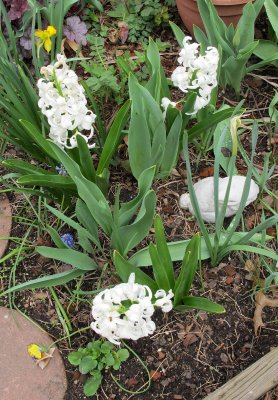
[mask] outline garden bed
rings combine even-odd
[[[197,269],[191,290],[191,295],[204,297],[223,306],[226,313],[216,314],[196,310],[184,312],[173,310],[167,313],[157,310],[153,317],[156,327],[154,334],[136,341],[125,341],[139,357],[133,355],[122,365],[119,371],[105,371],[103,385],[95,398],[100,400],[127,399],[149,400],[154,399],[201,400],[267,354],[277,344],[277,308],[266,307],[262,314],[264,325],[254,332],[254,316],[257,293],[263,292],[268,273],[257,254],[235,251],[224,257],[216,267],[212,267],[209,260],[202,261],[202,269]],[[77,289],[74,281],[54,288],[60,304],[68,316],[68,321],[61,317],[53,293],[47,288],[12,293],[0,298],[0,306],[15,306],[40,325],[55,341],[64,360],[68,381],[68,387],[65,400],[85,399],[83,388],[86,377],[67,361],[69,353],[99,338],[91,329],[85,329],[91,324],[91,305],[94,294],[89,291],[118,284],[120,280],[110,258],[108,234],[101,233],[100,239],[104,249],[103,254],[97,253],[98,270],[87,273],[85,279],[80,280]],[[33,252],[35,246],[55,246],[45,226],[59,227],[58,219],[49,210],[40,196],[33,195],[28,198],[12,176],[8,184],[2,185],[2,190],[7,193],[12,209],[13,221],[10,244],[7,253],[13,255],[2,260],[0,288],[4,291],[11,286],[44,276],[71,271],[71,265],[58,262]],[[243,125],[245,132],[238,136],[249,158],[251,153],[251,122],[260,121],[258,139],[253,165],[261,174],[263,170],[266,153],[270,154],[271,166],[275,164],[277,153],[277,137],[272,134],[268,108],[278,86],[278,80],[274,80],[277,69],[273,66],[269,66],[246,76],[241,85],[241,98],[245,98]],[[188,177],[184,155],[180,155],[177,164],[167,179],[154,181],[153,188],[157,196],[155,213],[161,215],[168,242],[188,240],[200,230],[195,217],[191,213],[180,208],[179,197],[188,190]],[[135,198],[138,186],[136,179],[125,168],[128,161],[128,138],[124,137],[118,148],[114,163],[111,168],[107,198],[113,205],[118,184],[121,186],[120,200],[125,203]],[[248,206],[243,212],[242,227],[249,231],[277,211],[277,166],[267,184],[268,193],[262,192],[258,201]],[[167,77],[174,71],[179,50],[173,34],[169,27],[155,29],[154,36],[169,43],[169,47],[162,52],[161,61]],[[212,150],[205,153],[198,159],[196,148],[190,144],[189,149],[193,182],[214,175],[214,155]],[[114,56],[129,48],[131,58],[141,47],[140,43],[120,45],[118,39],[114,42],[111,28],[106,44],[108,65],[115,65]],[[103,113],[105,117],[105,125],[111,125],[111,118],[119,108],[116,99],[111,94],[103,97]],[[23,160],[36,166],[36,163],[23,152],[9,143],[3,153],[3,158]],[[232,89],[220,89],[217,103],[218,107],[223,103],[235,107],[238,101]],[[148,245],[155,237],[153,227],[148,235],[130,252],[129,256]],[[264,232],[274,238],[267,243],[268,249],[276,250],[277,226],[273,225]],[[256,37],[265,37],[267,33],[265,17],[261,16],[257,22]],[[249,168],[239,154],[235,164],[239,174],[246,175]],[[146,388],[148,376],[138,357],[150,372],[151,382],[149,390],[144,393],[136,393]],[[273,389],[262,400],[278,400],[277,389]],[[273,285],[268,292],[271,299],[277,300],[277,287]],[[89,77],[88,71],[78,66],[76,71],[85,78]],[[74,230],[65,226],[58,232],[74,234]],[[65,47],[68,57],[75,56],[71,47]],[[89,46],[82,48],[83,55],[88,56],[91,50]],[[181,95],[174,88],[173,99],[177,102]],[[19,191],[6,190],[12,185],[18,185]],[[180,270],[182,264],[178,261],[175,265],[176,272]],[[10,171],[1,166],[3,177]],[[223,226],[227,227],[232,220],[228,218]],[[18,251],[19,247],[27,245],[28,249]],[[175,22],[181,26],[179,18],[175,15]],[[56,201],[50,200],[50,206],[55,207]],[[147,273],[151,276],[151,268],[146,268]],[[101,23],[110,25],[104,18]],[[188,127],[195,125],[191,120]],[[72,9],[69,15],[75,15]],[[109,4],[106,11],[111,11]],[[95,163],[99,156],[94,156]]]

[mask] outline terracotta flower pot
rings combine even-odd
[[[213,4],[214,4],[220,17],[224,20],[228,26],[231,22],[235,25],[237,24],[242,14],[242,11],[245,4],[252,0],[213,0]],[[201,17],[199,13],[197,4],[197,0],[176,0],[177,7],[180,15],[185,25],[191,34],[193,36],[193,25],[197,25],[199,27],[203,29],[204,28]]]

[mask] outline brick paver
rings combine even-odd
[[[49,336],[44,333],[32,323],[15,311],[11,312],[8,308],[0,307],[0,400],[63,400],[67,386],[66,376],[63,361],[56,347],[53,356],[46,368],[43,370],[37,366],[32,358],[28,355],[27,346],[32,343],[48,346],[52,341]]]

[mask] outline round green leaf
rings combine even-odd
[[[86,374],[97,367],[97,361],[91,356],[87,356],[83,358],[79,366],[79,369],[80,373],[85,374]]]

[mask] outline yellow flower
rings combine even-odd
[[[53,26],[48,26],[46,30],[37,30],[34,35],[40,39],[37,40],[37,44],[39,49],[43,46],[48,53],[50,52],[52,46],[51,37],[56,34],[57,31],[56,30]]]
[[[27,346],[28,352],[28,354],[33,358],[36,360],[40,360],[42,357],[42,353],[40,347],[36,344],[31,344]]]
[[[55,346],[49,349],[44,346],[32,343],[33,344],[28,345],[27,348],[28,353],[40,368],[43,369],[47,366],[51,358],[53,358],[53,354],[55,350]]]

